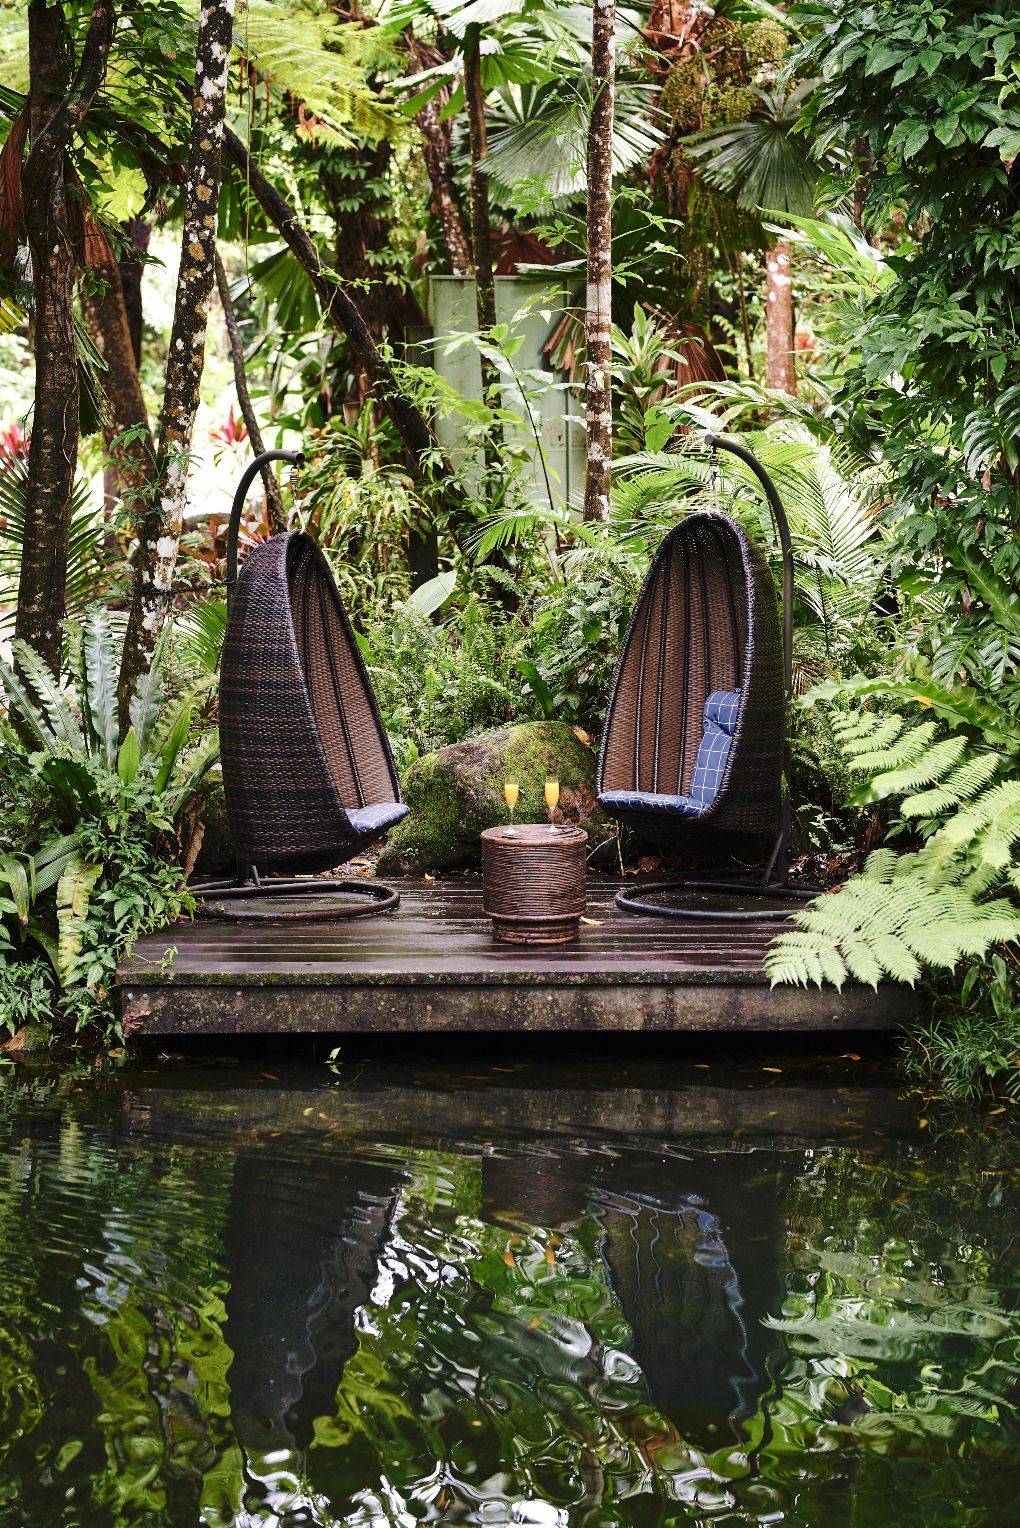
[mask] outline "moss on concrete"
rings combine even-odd
[[[404,795],[411,814],[393,830],[379,863],[380,873],[393,873],[402,868],[416,872],[433,872],[469,866],[480,862],[480,833],[485,829],[510,820],[503,794],[504,780],[509,776],[520,780],[520,797],[514,820],[521,822],[545,820],[544,783],[548,773],[559,777],[561,790],[560,820],[579,824],[594,837],[609,835],[611,828],[595,799],[595,754],[566,723],[551,721],[524,724],[475,737],[446,747],[415,762],[404,781]]]

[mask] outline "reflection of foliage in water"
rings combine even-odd
[[[680,1436],[633,1358],[635,1341],[609,1276],[603,1225],[591,1212],[559,1232],[485,1218],[478,1154],[345,1144],[341,1170],[393,1171],[397,1183],[368,1296],[349,1312],[357,1335],[330,1413],[317,1416],[309,1448],[256,1453],[239,1438],[231,1412],[231,1266],[224,1236],[246,1143],[176,1144],[138,1134],[126,1138],[86,1093],[29,1102],[0,1143],[0,1510],[29,1525],[84,1524],[411,1524],[417,1521],[619,1524],[775,1521],[878,1524],[903,1523],[999,1522],[1020,1375],[1017,1326],[1005,1284],[1009,1193],[1004,1154],[978,1136],[949,1137],[932,1157],[891,1142],[878,1156],[850,1149],[756,1156],[756,1171],[777,1185],[786,1295],[780,1310],[744,1310],[749,1320],[767,1321],[788,1350],[757,1410],[707,1451]],[[678,1165],[632,1153],[636,1171],[659,1176],[662,1209],[675,1210],[678,1184],[699,1182],[697,1158]],[[747,1234],[731,1213],[722,1230],[733,1255]],[[250,1225],[249,1256],[257,1259],[267,1228]],[[319,1139],[302,1144],[300,1161],[326,1158]],[[593,1154],[589,1172],[597,1193],[602,1159]],[[277,1147],[260,1145],[271,1173]]]

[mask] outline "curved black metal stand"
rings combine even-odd
[[[227,607],[229,611],[237,579],[238,547],[240,523],[249,488],[264,466],[275,461],[285,461],[297,466],[304,465],[304,453],[277,449],[264,452],[253,460],[240,480],[232,502],[227,534],[225,581]]]
[[[641,915],[694,920],[743,922],[782,921],[793,916],[797,907],[768,907],[769,899],[808,901],[821,892],[819,887],[792,888],[787,884],[773,883],[758,885],[743,883],[689,879],[677,880],[643,883],[630,892],[623,888],[615,896],[616,905],[625,911]],[[756,908],[731,910],[707,907],[686,907],[648,902],[645,897],[708,892],[716,896],[738,896],[762,899]]]
[[[784,790],[780,805],[780,828],[763,880],[759,883],[680,879],[646,884],[634,890],[643,893],[710,891],[717,895],[808,900],[822,892],[820,887],[791,888],[788,879],[789,846],[791,819],[789,794]],[[734,455],[750,469],[761,484],[777,530],[783,565],[783,607],[782,618],[784,686],[786,705],[792,697],[793,608],[794,568],[788,519],[775,483],[748,448],[727,436],[707,431],[703,441],[714,457],[720,449]],[[621,909],[638,914],[689,919],[725,919],[731,921],[781,920],[793,916],[797,908],[725,911],[653,905],[623,889],[614,898]],[[784,775],[789,776],[789,743],[785,744]]]
[[[255,866],[241,867],[235,880],[202,882],[188,887],[198,903],[200,916],[240,922],[315,920],[342,921],[391,911],[399,905],[400,897],[396,889],[383,882],[365,879],[330,880],[319,877],[261,879]],[[265,464],[282,460],[299,467],[306,460],[300,451],[270,450],[255,458],[240,480],[232,502],[227,532],[225,585],[228,614],[238,574],[238,544],[241,518],[250,486]],[[339,897],[351,898],[350,905],[320,905]],[[313,905],[290,908],[281,905],[291,901]]]
[[[365,879],[280,878],[264,881],[257,878],[250,881],[208,882],[189,888],[199,901],[199,911],[202,916],[238,922],[287,921],[343,921],[389,912],[399,906],[400,894],[395,888],[380,881]],[[350,905],[317,905],[339,897],[351,899]],[[285,904],[291,901],[313,905],[289,908]]]

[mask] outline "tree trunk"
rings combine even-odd
[[[105,383],[108,413],[104,434],[115,490],[127,508],[134,524],[141,525],[152,482],[156,453],[140,381],[138,362],[119,266],[115,264],[99,272],[105,286],[101,296],[92,291],[83,294],[83,309],[97,348],[107,368]]]
[[[30,116],[28,153],[22,172],[24,218],[32,260],[36,373],[24,540],[14,634],[32,645],[55,674],[59,672],[72,495],[79,440],[79,393],[72,300],[75,274],[65,183],[65,153],[103,77],[113,32],[113,0],[95,0],[82,56],[72,78],[68,79],[68,36],[61,4],[32,0],[29,7]]]
[[[488,175],[485,162],[487,158],[487,136],[484,95],[480,67],[480,27],[475,25],[468,28],[464,43],[464,85],[469,131],[471,224],[472,228],[472,260],[475,278],[477,323],[480,330],[490,330],[496,323],[495,292],[492,259]],[[484,394],[499,403],[499,371],[487,357],[481,355],[480,359]]]
[[[788,239],[780,239],[766,250],[766,333],[767,351],[766,382],[769,387],[792,396],[796,394],[796,374],[794,348],[794,326],[792,281],[790,271],[790,247]]]
[[[144,267],[141,258],[147,253],[151,237],[151,224],[142,219],[134,218],[120,226],[129,244],[130,253],[124,252],[119,261],[119,270],[132,346],[136,362],[140,364],[142,355],[143,309],[141,286]]]
[[[208,313],[213,281],[225,106],[233,25],[233,0],[208,0],[201,13],[196,60],[196,81],[192,103],[191,135],[180,266],[169,348],[155,477],[156,491],[142,528],[136,561],[131,606],[120,677],[121,705],[131,695],[137,677],[148,668],[158,636],[169,610],[184,509],[187,472],[203,367]]]
[[[595,0],[593,7],[592,52],[592,110],[588,142],[587,177],[586,408],[587,446],[584,510],[585,521],[607,521],[610,507],[612,439],[611,336],[612,259],[611,239],[612,140],[614,105],[615,39],[615,0]]]
[[[449,170],[449,157],[450,137],[447,125],[441,122],[436,102],[432,99],[418,113],[416,119],[422,134],[424,160],[430,183],[434,209],[439,220],[452,269],[455,274],[469,273],[472,264],[471,252],[459,203]]]
[[[246,378],[243,345],[224,267],[218,250],[215,255],[215,277],[232,359],[236,394],[254,457],[262,456],[266,449],[256,414],[252,404]],[[276,535],[287,529],[280,489],[271,464],[267,463],[260,469],[265,491],[267,514],[271,532]]]
[[[440,222],[452,270],[456,274],[468,274],[472,267],[471,251],[459,200],[449,170],[449,153],[451,141],[451,125],[442,120],[441,113],[448,103],[449,93],[445,89],[431,98],[418,112],[415,119],[422,134],[423,157],[431,186],[433,209]],[[419,72],[442,59],[442,54],[420,42],[410,28],[404,33],[413,72]]]

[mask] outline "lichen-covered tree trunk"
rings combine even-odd
[[[789,241],[781,238],[768,248],[765,255],[766,271],[766,382],[769,387],[793,396],[796,392],[796,371],[795,367],[793,297]]]
[[[215,277],[232,359],[236,394],[253,456],[260,457],[266,449],[248,387],[245,369],[243,344],[225,270],[218,251],[215,256]],[[266,462],[260,469],[266,497],[267,516],[272,533],[276,534],[287,529],[280,489],[271,464]]]
[[[586,420],[587,442],[584,519],[588,521],[607,520],[610,504],[612,438],[611,345],[612,224],[611,215],[612,150],[615,77],[615,0],[594,0],[592,36],[592,107],[587,156],[587,259],[586,344]]]
[[[35,319],[35,399],[30,447],[25,529],[15,627],[16,635],[31,644],[54,672],[59,671],[72,493],[79,441],[79,397],[73,308],[75,261],[69,227],[64,155],[103,78],[113,30],[113,0],[95,0],[80,61],[71,76],[68,66],[68,34],[61,4],[32,0],[29,9],[29,148],[22,173],[24,218],[32,260]]]
[[[201,10],[192,105],[191,132],[180,267],[168,355],[153,497],[141,526],[135,565],[131,607],[120,676],[121,704],[149,663],[160,631],[169,610],[184,509],[187,474],[204,361],[208,314],[213,283],[226,91],[232,40],[234,0],[208,0]]]

